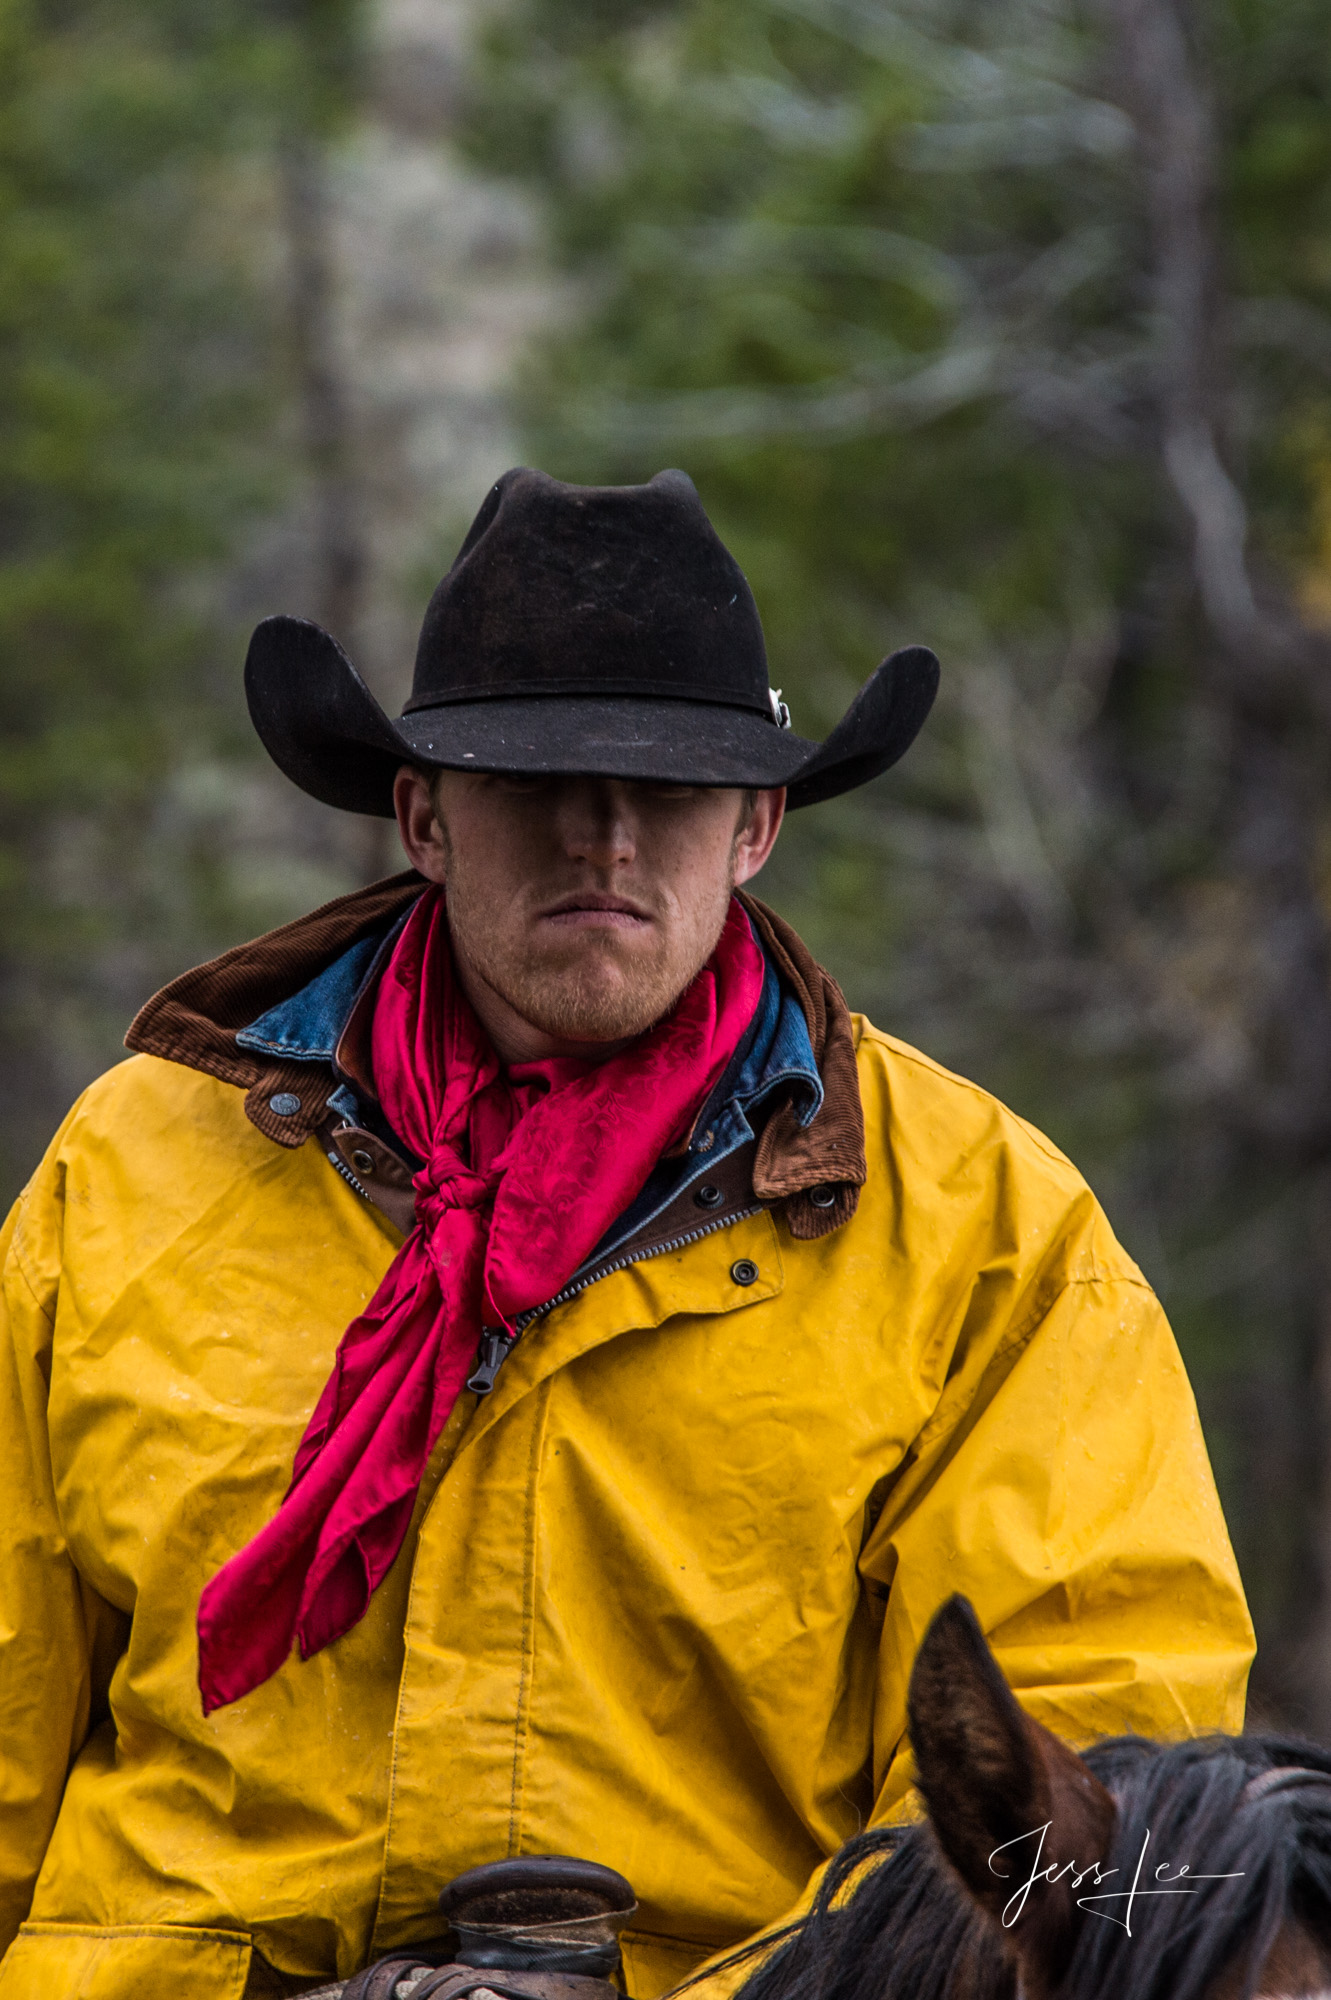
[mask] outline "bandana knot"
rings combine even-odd
[[[468,1167],[451,1148],[445,1146],[436,1150],[426,1167],[413,1178],[417,1223],[424,1228],[428,1241],[448,1213],[479,1211],[492,1203],[502,1175],[493,1168],[488,1173],[479,1173]]]

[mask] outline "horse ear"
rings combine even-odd
[[[1020,1889],[1036,1871],[1075,1862],[1078,1872],[1107,1857],[1115,1825],[1114,1800],[1074,1751],[1024,1713],[1006,1684],[967,1599],[954,1595],[934,1617],[917,1656],[909,1688],[909,1724],[919,1783],[939,1845],[975,1901],[1003,1928],[1021,1961],[1024,1987],[1034,2000],[1052,1991],[1065,1971],[1082,1921],[1071,1882],[1040,1879],[1021,1898]]]

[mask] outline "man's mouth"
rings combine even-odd
[[[552,924],[562,929],[597,929],[630,932],[642,929],[654,922],[651,913],[643,906],[626,897],[591,891],[570,893],[537,912],[538,921]]]

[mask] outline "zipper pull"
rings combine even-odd
[[[466,1381],[467,1389],[481,1396],[487,1395],[493,1388],[498,1373],[514,1342],[514,1336],[510,1336],[504,1328],[483,1328],[472,1373]]]

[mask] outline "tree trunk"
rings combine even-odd
[[[355,661],[361,653],[369,558],[363,526],[364,501],[358,476],[356,431],[338,338],[338,292],[331,210],[323,148],[306,134],[290,135],[282,150],[281,169],[290,266],[291,331],[310,493],[314,615]],[[391,873],[396,863],[392,823],[368,817],[357,822],[356,859],[366,881]]]

